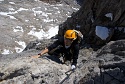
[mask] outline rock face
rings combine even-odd
[[[98,84],[102,84],[100,83],[107,84],[124,84],[125,82],[125,40],[114,41],[110,42],[105,46],[100,49],[96,52],[95,52],[91,49],[81,49],[80,52],[78,61],[78,65],[74,72],[66,72],[69,71],[71,67],[70,64],[62,64],[60,60],[55,56],[50,56],[47,54],[42,57],[43,58],[34,59],[28,56],[31,56],[37,54],[42,47],[31,47],[34,43],[38,44],[42,43],[42,45],[46,45],[47,47],[47,42],[52,43],[52,41],[47,40],[45,41],[37,41],[31,42],[31,46],[26,48],[28,49],[27,50],[21,53],[9,55],[1,55],[0,58],[0,84],[19,84],[17,83],[24,84],[45,84],[70,84],[94,84],[92,83]]]
[[[125,38],[124,31],[124,0],[114,0],[116,1],[110,0],[101,1],[99,0],[84,0],[83,5],[78,12],[72,14],[72,17],[67,19],[67,21],[62,24],[60,24],[60,29],[58,35],[63,35],[64,31],[67,29],[76,29],[80,30],[83,34],[84,36],[85,42],[93,44],[95,46],[104,44],[109,41],[107,44],[98,50],[94,52],[92,48],[84,47],[80,50],[77,68],[73,71],[69,71],[71,67],[69,63],[63,64],[61,60],[62,60],[60,57],[60,59],[56,56],[51,56],[47,54],[46,54],[40,58],[36,59],[29,57],[38,54],[41,50],[55,41],[55,39],[44,40],[38,40],[30,42],[24,50],[23,52],[19,53],[12,54],[6,55],[0,55],[0,84],[125,84],[125,43],[124,36]],[[95,32],[100,26],[102,26],[101,28],[107,27],[109,28],[111,32],[109,36],[104,40],[97,36]],[[111,41],[109,40],[113,39],[118,41]],[[8,0],[3,1],[7,3]],[[6,25],[2,25],[3,28]],[[87,46],[89,45],[85,44],[83,45]],[[119,40],[116,39],[122,39],[124,40]]]
[[[111,41],[109,40],[113,40],[124,39],[125,37],[125,29],[124,27],[125,21],[124,19],[125,15],[124,13],[125,9],[124,5],[125,1],[123,0],[105,0],[84,0],[83,3],[82,7],[77,12],[72,14],[72,17],[67,19],[67,21],[60,25],[60,27],[59,35],[63,35],[64,32],[60,32],[61,31],[63,30],[64,31],[68,29],[75,29],[79,30],[83,33],[85,41],[90,44],[103,45],[107,42]],[[99,26],[106,27],[110,30],[109,35],[106,39],[101,39],[96,33],[96,28]]]
[[[101,49],[96,52],[96,60],[99,59],[98,63],[99,63],[98,67],[99,71],[100,72],[95,74],[95,70],[96,72],[97,68],[95,69],[96,70],[92,69],[92,67],[90,68],[91,72],[85,76],[80,80],[79,84],[94,84],[92,83],[99,84],[124,84],[125,82],[125,49],[124,51],[125,45],[124,47],[125,43],[125,40],[121,40],[114,42],[115,41],[110,42],[105,46]],[[86,80],[87,78],[87,82]]]

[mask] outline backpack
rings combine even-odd
[[[83,39],[83,35],[80,31],[76,30],[73,31],[75,31],[77,35],[78,43],[82,43],[81,42]]]

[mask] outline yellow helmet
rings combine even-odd
[[[67,30],[65,33],[64,37],[66,38],[75,40],[77,37],[76,32],[73,30]]]

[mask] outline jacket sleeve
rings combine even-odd
[[[73,60],[72,65],[75,65],[76,66],[79,53],[79,44],[76,44],[74,47],[74,48],[73,52],[74,50],[73,55]]]
[[[57,38],[59,39],[54,42],[54,43],[47,47],[50,52],[52,50],[63,43],[63,38],[61,37],[62,38]]]
[[[54,43],[47,47],[49,51],[50,51],[55,48],[61,43],[57,40],[57,41],[54,42]]]

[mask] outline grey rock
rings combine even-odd
[[[59,35],[63,35],[66,30],[69,29],[73,29],[80,30],[84,36],[84,38],[85,42],[91,45],[91,47],[102,46],[106,44],[107,43],[112,40],[116,40],[125,39],[125,34],[124,30],[125,30],[124,26],[125,21],[123,20],[124,16],[124,6],[123,4],[125,3],[124,0],[117,1],[111,0],[102,1],[96,0],[83,0],[83,4],[80,9],[76,12],[72,13],[72,17],[67,19],[64,23],[60,25],[59,31]],[[95,30],[96,30],[96,26],[101,26],[109,28],[110,30],[109,36],[104,40],[100,38],[100,37],[96,35]],[[62,31],[63,29],[63,33]]]
[[[58,18],[58,21],[54,20],[55,24],[61,24],[60,25],[58,35],[62,36],[67,29],[73,29],[77,27],[82,32],[84,36],[86,46],[81,49],[80,50],[77,68],[76,68],[74,72],[72,71],[67,74],[65,73],[70,70],[71,66],[70,65],[62,64],[56,56],[51,56],[47,54],[40,58],[36,59],[31,58],[31,56],[38,54],[44,48],[52,43],[53,43],[54,39],[44,40],[36,40],[36,38],[35,37],[27,36],[27,33],[33,28],[29,27],[32,23],[36,28],[40,29],[41,22],[44,29],[45,26],[45,31],[46,31],[50,28],[46,25],[52,24],[54,22],[43,23],[42,24],[42,20],[46,18],[42,16],[38,14],[37,13],[35,17],[33,14],[35,14],[31,10],[27,12],[23,11],[19,11],[18,14],[9,14],[10,16],[4,16],[0,15],[0,25],[1,29],[0,27],[1,32],[0,39],[2,39],[0,42],[0,48],[6,48],[5,45],[10,48],[10,47],[14,47],[19,44],[15,44],[15,41],[19,41],[21,39],[26,40],[27,44],[27,47],[22,51],[24,52],[5,55],[0,54],[0,84],[70,84],[124,84],[125,82],[125,47],[124,32],[121,31],[125,28],[121,28],[117,33],[117,28],[115,29],[116,25],[118,27],[124,26],[124,0],[117,1],[111,0],[112,1],[107,0],[103,1],[95,0],[84,0],[83,4],[79,11],[72,13],[72,17],[68,18],[63,14],[70,10],[72,12],[75,10],[70,8],[69,4],[73,4],[72,2],[65,0],[64,0],[65,4],[64,7],[60,7],[62,17],[59,17],[57,15],[48,17],[57,19]],[[9,9],[7,8],[10,7],[14,7],[15,10],[17,10],[21,7],[25,7],[28,9],[32,8],[37,6],[37,7],[42,5],[46,6],[48,12],[53,14],[58,10],[54,9],[53,8],[54,12],[50,7],[50,5],[46,5],[46,4],[42,2],[40,3],[36,2],[33,0],[25,0],[27,1],[21,0],[12,0],[15,4],[9,2],[10,0],[5,0],[0,3],[0,12],[7,12],[10,10],[13,12],[13,9]],[[99,26],[97,25],[105,26],[113,28],[113,30],[111,34],[106,41],[102,40],[98,37],[92,35],[95,35],[95,26]],[[10,28],[14,28],[18,29],[17,24],[23,27],[25,31],[24,32],[24,33],[19,32],[17,33],[13,33]],[[113,19],[105,16],[105,14],[109,13],[113,13]],[[96,47],[98,45],[97,50],[98,48],[100,50],[94,51],[92,47],[92,46]],[[39,10],[45,11],[43,6],[41,9],[38,8],[34,10],[40,11]],[[11,21],[10,17],[11,16],[17,17],[15,18],[19,20],[12,19]],[[25,22],[25,18],[31,20],[27,23]],[[67,18],[66,22],[62,24],[59,23],[62,23],[65,19]],[[91,45],[87,45],[88,41],[90,41]],[[116,40],[118,41],[113,41],[109,42],[111,40]],[[32,19],[37,17],[37,20]],[[76,25],[80,25],[80,28]],[[106,44],[103,47],[102,44]],[[101,45],[100,49],[99,48],[100,44]],[[11,31],[6,31],[6,30],[10,30]],[[25,16],[25,14],[27,15],[29,16]],[[31,39],[33,40],[35,41],[31,41]]]
[[[115,53],[108,52],[102,53],[106,49],[110,49],[111,51],[114,49],[113,45],[116,44],[121,47],[121,43],[124,43],[124,40],[120,40],[120,41],[113,42],[106,45],[97,51],[93,51],[92,49],[81,49],[80,51],[77,68],[76,68],[74,72],[69,73],[69,75],[64,74],[69,70],[70,70],[71,66],[57,62],[57,58],[56,60],[54,56],[51,56],[47,54],[42,57],[43,58],[34,59],[28,56],[31,56],[36,54],[41,51],[39,50],[42,49],[37,46],[37,45],[34,47],[32,47],[27,46],[27,50],[26,50],[21,53],[1,56],[0,67],[0,84],[4,84],[11,83],[15,84],[19,83],[34,84],[34,83],[39,84],[43,83],[48,84],[68,84],[66,83],[75,84],[91,84],[95,83],[98,84],[102,83],[106,84],[107,83],[111,84],[116,82],[117,83],[119,84],[122,83],[124,84],[125,80],[124,74],[125,70],[125,60],[124,56],[116,55],[115,54]],[[50,40],[46,41],[35,41],[31,43],[29,45],[31,44],[31,46],[35,43],[38,44],[36,43],[42,42],[42,43],[38,45],[43,45],[51,43],[51,41]],[[117,59],[119,58],[121,60],[114,60],[114,58]],[[36,51],[37,47],[39,48],[38,51],[37,49]]]

